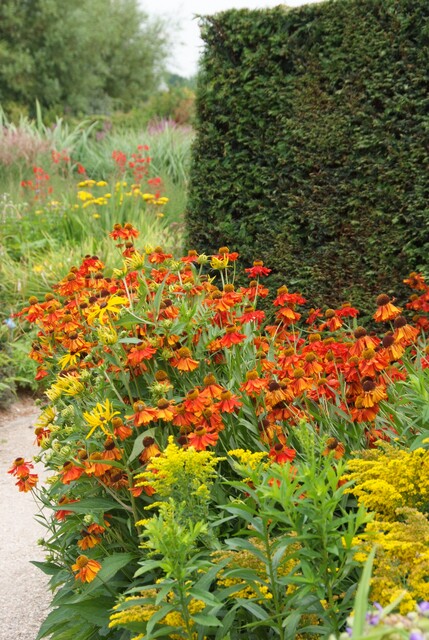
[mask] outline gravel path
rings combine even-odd
[[[31,493],[20,493],[15,485],[15,479],[6,473],[14,459],[21,456],[28,460],[37,453],[37,448],[33,446],[34,438],[34,423],[39,412],[31,400],[23,399],[16,403],[6,412],[0,412],[0,586],[0,640],[35,640],[40,625],[46,616],[50,599],[50,595],[46,576],[29,561],[32,560],[43,560],[43,551],[37,544],[37,540],[45,535],[45,529],[35,521],[34,514],[38,511]],[[41,467],[35,469],[41,476]]]

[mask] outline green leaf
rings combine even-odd
[[[62,568],[57,565],[53,563],[37,561],[30,561],[33,565],[40,569],[41,571],[47,575],[56,575]]]
[[[222,626],[222,624],[214,615],[206,614],[199,613],[192,616],[192,619],[199,625],[211,627]]]
[[[104,512],[116,508],[123,508],[118,502],[113,499],[104,498],[100,497],[101,498],[85,498],[73,503],[67,503],[67,510],[80,514],[82,513],[86,514],[92,511],[99,511]],[[64,505],[57,505],[52,508],[57,511],[64,509]]]
[[[355,602],[355,612],[353,626],[352,640],[359,638],[363,635],[365,624],[366,615],[368,607],[368,598],[370,587],[372,567],[376,550],[375,547],[371,550],[364,567],[357,592]]]

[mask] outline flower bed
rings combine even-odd
[[[46,487],[39,488],[31,463],[17,457],[11,469],[20,491],[34,491],[45,510],[47,561],[39,566],[52,576],[53,607],[38,637],[52,636],[54,640],[97,638],[258,638],[269,633],[284,638],[338,633],[352,606],[365,545],[359,537],[369,520],[365,498],[359,507],[352,497],[346,462],[353,450],[375,447],[380,439],[407,448],[419,436],[424,440],[425,420],[420,418],[429,361],[424,332],[428,330],[429,288],[422,277],[414,273],[406,281],[415,291],[405,313],[385,294],[379,295],[374,318],[381,330],[368,332],[357,322],[358,310],[346,302],[338,309],[309,309],[304,297],[282,285],[273,301],[272,321],[256,305],[270,294],[262,282],[270,270],[259,259],[247,269],[248,285],[236,286],[238,255],[224,246],[213,256],[198,255],[193,250],[178,260],[158,247],[137,248],[138,231],[130,224],[116,224],[110,235],[117,243],[122,262],[110,273],[97,256],[87,256],[41,300],[32,297],[22,315],[39,330],[30,355],[38,364],[37,378],[47,385],[36,432],[40,460],[53,473]]]

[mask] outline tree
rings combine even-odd
[[[164,70],[168,41],[166,29],[160,20],[151,20],[138,8],[137,0],[75,0],[68,2],[61,0],[2,0],[0,4],[0,102],[6,109],[11,102],[33,109],[37,99],[44,108],[58,107],[75,114],[106,112],[115,107],[127,109],[137,102],[146,99],[159,84]]]

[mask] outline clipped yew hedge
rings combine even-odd
[[[271,286],[287,283],[320,304],[335,304],[349,298],[364,309],[372,295],[381,292],[402,296],[397,284],[412,270],[426,268],[429,243],[429,3],[425,0],[336,0],[292,10],[282,7],[269,10],[232,10],[202,18],[202,35],[205,42],[197,94],[197,138],[194,147],[187,224],[189,245],[208,254],[224,244],[239,252],[250,262],[261,257],[272,270]]]

